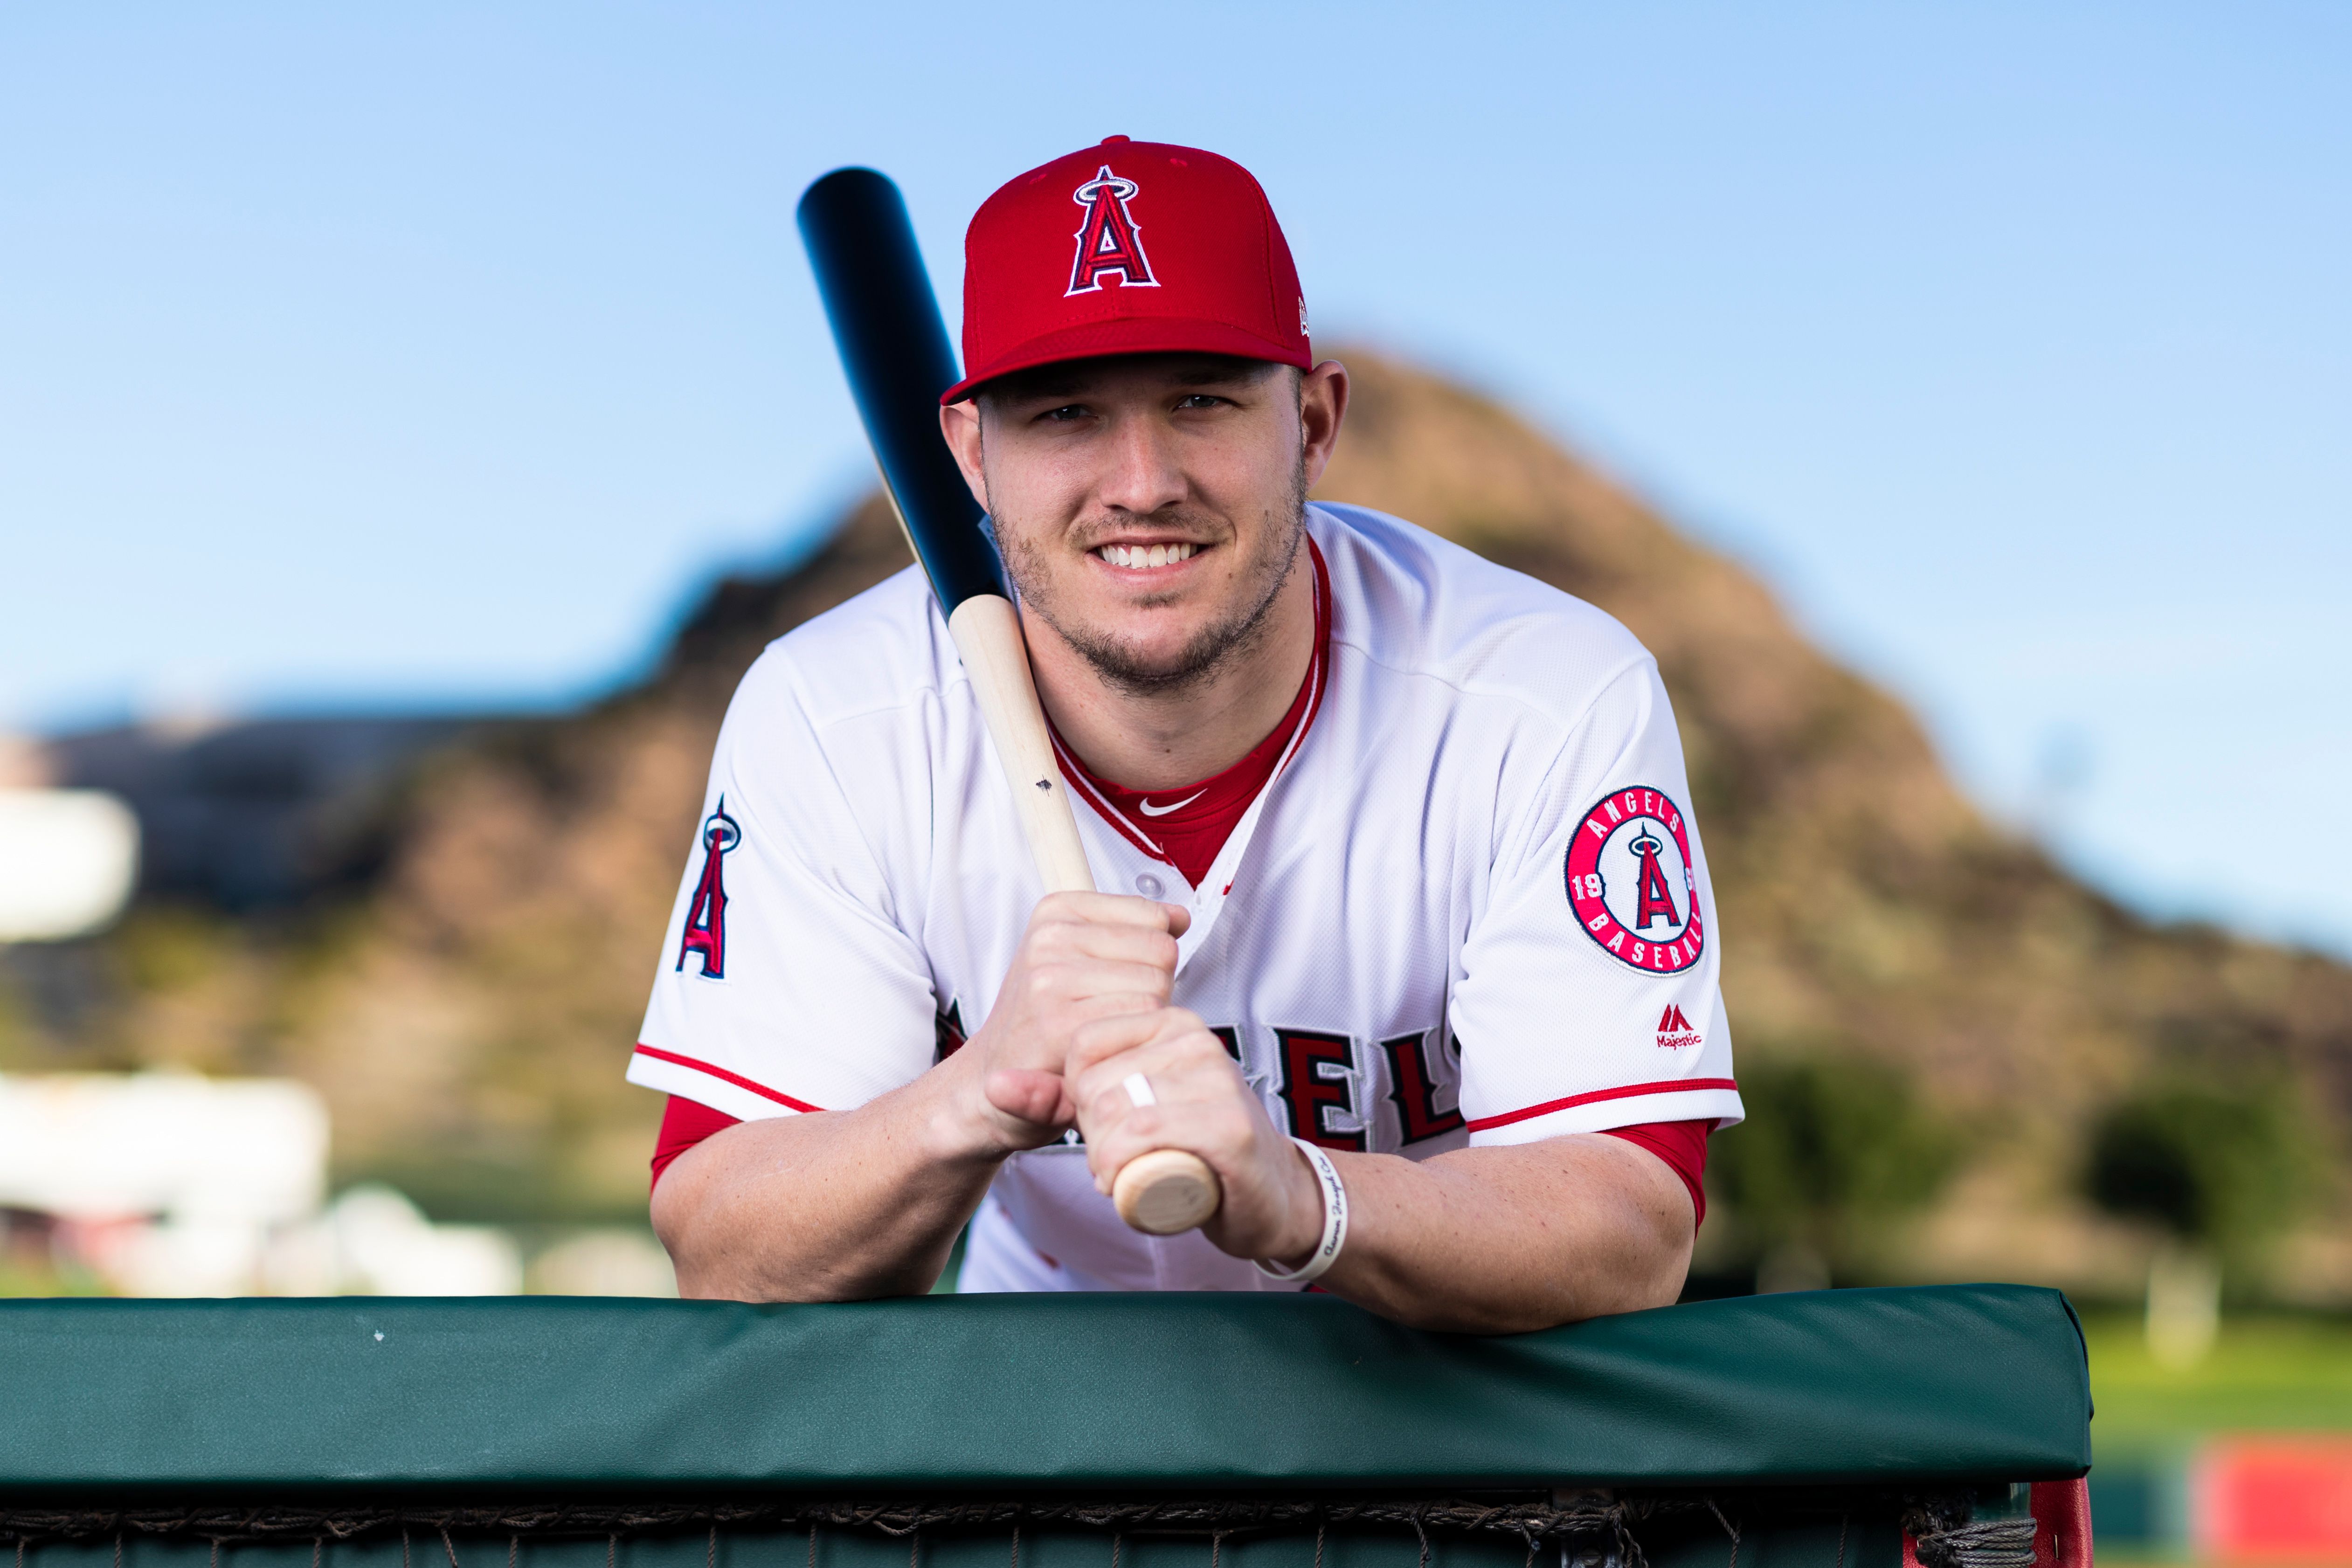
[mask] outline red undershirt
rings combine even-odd
[[[1316,631],[1311,665],[1291,706],[1272,731],[1236,764],[1208,779],[1167,790],[1136,791],[1096,776],[1054,735],[1062,770],[1110,823],[1147,853],[1172,866],[1193,886],[1206,875],[1233,831],[1309,726],[1320,704],[1328,671],[1330,619],[1328,577],[1321,554],[1310,538],[1307,542],[1314,570]],[[1605,1129],[1608,1134],[1635,1144],[1663,1160],[1687,1188],[1698,1219],[1706,1213],[1702,1180],[1711,1119]],[[668,1101],[652,1162],[652,1180],[656,1185],[668,1166],[686,1151],[739,1119],[673,1094]]]

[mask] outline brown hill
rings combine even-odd
[[[1974,1129],[1987,1157],[1919,1239],[1915,1269],[2121,1281],[2132,1272],[2125,1239],[2086,1223],[2063,1195],[2083,1116],[2125,1085],[2168,1064],[2291,1074],[2339,1120],[2352,1108],[2352,969],[2202,928],[2156,928],[2068,878],[2034,848],[1992,828],[1954,790],[1914,720],[1893,700],[1810,647],[1757,581],[1489,402],[1370,356],[1351,354],[1359,398],[1322,496],[1391,510],[1609,609],[1656,652],[1677,709],[1720,899],[1730,1016],[1748,1059],[1831,1041],[1901,1059]],[[767,640],[904,565],[904,545],[872,501],[796,571],[719,584],[645,685],[573,718],[478,732],[417,771],[386,821],[379,870],[362,891],[274,924],[145,908],[99,951],[108,1000],[70,1029],[0,1025],[0,1065],[129,1059],[301,1073],[331,1097],[342,1168],[390,1176],[442,1210],[524,1216],[638,1211],[656,1100],[620,1081],[696,815],[712,738],[738,676]]]

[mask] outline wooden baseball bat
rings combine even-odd
[[[1047,893],[1095,889],[1034,685],[1019,620],[982,514],[939,430],[939,398],[958,378],[947,334],[900,193],[887,176],[854,166],[835,171],[814,182],[799,202],[798,221],[847,378],[898,523],[931,585],[969,675]],[[1123,1221],[1146,1233],[1167,1236],[1192,1228],[1214,1215],[1223,1199],[1218,1179],[1204,1161],[1184,1151],[1158,1149],[1130,1160],[1115,1176],[1112,1197]]]

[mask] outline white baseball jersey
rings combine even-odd
[[[1081,835],[1099,888],[1190,904],[1172,996],[1223,1038],[1277,1126],[1333,1147],[1423,1155],[1657,1122],[1742,1117],[1719,989],[1716,914],[1675,723],[1654,662],[1622,625],[1595,608],[1381,513],[1318,504],[1306,518],[1328,575],[1327,687],[1311,717],[1197,888],[1075,790]],[[772,643],[743,678],[719,738],[705,811],[628,1079],[745,1120],[853,1107],[916,1078],[987,1017],[1042,889],[966,675],[923,578],[912,568]],[[963,1289],[1288,1289],[1192,1234],[1158,1239],[1129,1230],[1094,1187],[1074,1140],[1008,1159],[973,1224]]]

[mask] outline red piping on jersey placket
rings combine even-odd
[[[1526,1108],[1467,1122],[1467,1131],[1474,1132],[1506,1125],[1590,1103],[1624,1098],[1692,1091],[1737,1090],[1736,1081],[1726,1078],[1698,1078],[1628,1085],[1581,1093]]]
[[[704,1073],[802,1113],[820,1113],[823,1108],[781,1092],[716,1065],[639,1042],[635,1049],[637,1053]]]
[[[1317,648],[1308,674],[1307,709],[1252,801],[1252,806],[1278,779],[1304,742],[1314,723],[1328,684],[1328,652],[1332,614],[1328,567],[1311,534],[1305,538],[1314,570]],[[1065,779],[1094,809],[1099,817],[1146,855],[1175,870],[1171,857],[1099,793],[1082,764],[1068,752],[1060,735],[1048,722],[1049,736]],[[1222,892],[1230,894],[1229,882]]]
[[[1145,836],[1099,795],[1082,769],[1068,754],[1059,735],[1049,724],[1049,734],[1060,769],[1066,782],[1084,797],[1102,819],[1120,833],[1132,844],[1150,857],[1173,868],[1172,862],[1160,845]]]

